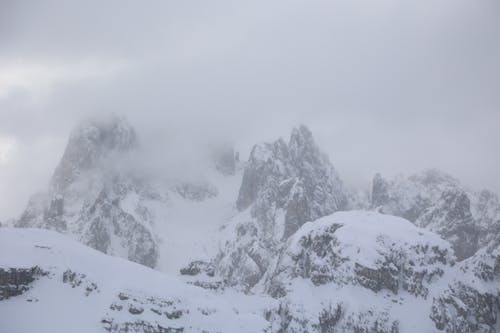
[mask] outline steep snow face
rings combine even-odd
[[[215,254],[214,235],[219,225],[231,212],[240,176],[236,170],[236,163],[229,161],[234,153],[225,149],[222,160],[216,159],[214,168],[207,171],[207,180],[165,181],[162,175],[156,177],[126,166],[141,157],[134,129],[122,118],[113,117],[85,122],[73,131],[64,154],[52,178],[48,192],[32,196],[24,212],[15,224],[19,227],[32,227],[56,230],[70,235],[81,242],[103,252],[122,257],[147,266],[175,272],[191,257],[204,257]],[[224,170],[227,177],[216,171],[215,166]]]
[[[179,278],[158,272],[121,259],[108,256],[65,238],[60,234],[45,230],[0,228],[0,253],[10,253],[0,258],[0,333],[32,332],[83,332],[146,332],[153,333],[168,332],[263,332],[268,325],[263,313],[274,306],[275,301],[268,297],[243,295],[230,291],[212,291],[187,284]]]
[[[457,179],[437,170],[429,170],[406,178],[400,176],[391,181],[384,180],[378,173],[373,179],[371,198],[372,207],[380,212],[403,217],[413,222],[417,225],[435,231],[453,244],[458,259],[461,260],[472,256],[478,249],[498,241],[498,230],[500,230],[500,206],[497,195],[487,191],[476,193],[464,187]]]
[[[272,143],[267,143],[254,146],[244,170],[243,178],[236,205],[240,212],[229,225],[234,228],[235,238],[227,244],[216,259],[219,274],[223,275],[229,283],[241,285],[248,289],[258,282],[266,270],[270,259],[274,257],[282,243],[304,223],[348,207],[348,196],[336,171],[325,155],[320,152],[310,132],[305,126],[293,130],[288,145],[284,140],[280,139]]]

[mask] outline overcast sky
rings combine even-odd
[[[346,182],[358,185],[368,183],[377,170],[388,176],[435,167],[445,170],[475,188],[490,188],[500,193],[500,0],[419,0],[155,1],[28,1],[0,0],[0,219],[19,215],[30,194],[46,185],[63,151],[70,130],[86,115],[112,112],[126,116],[142,136],[160,142],[171,151],[182,150],[178,143],[213,138],[231,140],[245,153],[253,143],[288,136],[292,127],[300,123],[307,124]]]

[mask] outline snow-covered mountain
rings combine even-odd
[[[21,217],[7,224],[18,228],[0,227],[0,253],[10,253],[0,257],[0,332],[53,331],[112,332],[331,332],[394,333],[403,332],[492,333],[500,330],[500,201],[497,195],[485,190],[476,193],[442,171],[430,170],[411,176],[387,180],[378,174],[374,177],[370,196],[359,195],[348,189],[330,160],[318,147],[311,132],[304,126],[293,129],[289,139],[254,145],[247,162],[241,162],[231,146],[222,145],[208,152],[202,175],[172,178],[157,172],[152,173],[142,169],[143,148],[139,135],[122,117],[84,121],[72,132],[65,152],[45,192],[33,195]]]
[[[116,255],[147,266],[167,270],[176,270],[188,259],[187,255],[194,252],[201,255],[215,251],[213,236],[218,226],[232,210],[234,197],[241,175],[236,173],[236,162],[233,150],[226,147],[214,151],[213,168],[207,168],[207,178],[192,180],[166,180],[129,166],[141,158],[140,142],[133,128],[123,118],[112,116],[83,122],[72,132],[63,156],[52,177],[48,190],[31,198],[25,211],[15,223],[16,227],[32,227],[49,229],[68,234],[83,243],[105,253]],[[198,251],[189,251],[192,247]]]
[[[443,172],[433,169],[407,177],[398,177],[391,181],[386,181],[380,174],[374,175],[371,200],[371,207],[381,212],[406,218],[419,226],[435,231],[453,244],[457,257],[463,259],[470,257],[479,249],[485,247],[495,247],[500,241],[500,203],[497,195],[489,191],[474,192],[461,184],[458,180]]]
[[[244,170],[243,178],[236,203],[239,212],[229,223],[229,227],[234,229],[233,236],[224,246],[215,260],[216,270],[229,283],[241,286],[248,290],[258,283],[266,271],[271,261],[277,254],[286,239],[294,233],[304,223],[349,207],[348,195],[339,176],[327,156],[321,153],[313,139],[311,132],[306,127],[302,126],[293,130],[288,143],[281,139],[274,142],[254,146]]]
[[[495,332],[500,326],[498,322],[500,294],[500,264],[498,248],[491,254],[481,253],[461,263],[456,263],[450,244],[433,233],[417,227],[405,219],[364,211],[337,213],[306,224],[291,237],[268,273],[262,285],[265,291],[280,300],[280,305],[271,322],[272,331],[293,332],[413,332]]]
[[[287,242],[254,293],[243,293],[215,282],[217,278],[210,273],[200,281],[197,277],[168,275],[128,261],[102,254],[52,231],[32,229],[0,228],[0,253],[10,253],[0,257],[0,329],[2,333],[33,332],[303,332],[375,332],[380,333],[415,332],[496,332],[500,327],[499,313],[500,293],[500,264],[498,248],[490,253],[483,251],[464,261],[456,263],[451,245],[436,234],[417,227],[407,220],[371,212],[353,211],[337,213],[303,225]]]

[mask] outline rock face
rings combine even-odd
[[[339,332],[343,333],[354,332],[387,333],[399,333],[399,322],[390,318],[386,312],[374,308],[366,311],[353,311],[346,307],[340,303],[325,305],[320,312],[312,316],[306,316],[306,310],[295,304],[281,303],[278,309],[268,314],[271,324],[270,328],[265,332],[294,333],[312,332],[325,333],[330,333]]]
[[[482,293],[475,289],[461,283],[455,283],[438,298],[434,300],[431,312],[431,318],[435,323],[437,329],[455,333],[476,332],[494,333],[499,314],[498,305],[499,296],[489,293]]]
[[[111,116],[81,123],[71,134],[64,154],[51,179],[47,192],[32,196],[25,211],[15,223],[16,227],[32,227],[50,229],[71,235],[83,243],[105,253],[120,256],[132,261],[151,267],[157,267],[160,254],[159,246],[165,235],[155,232],[166,222],[165,218],[171,208],[170,197],[178,198],[187,202],[201,202],[218,196],[218,189],[209,182],[179,181],[167,183],[128,165],[132,165],[141,157],[137,135],[132,127],[122,118]]]
[[[111,115],[109,119],[90,120],[80,125],[72,132],[64,154],[52,177],[51,184],[54,192],[62,192],[75,182],[82,173],[95,168],[99,163],[103,163],[110,154],[131,151],[137,144],[137,137],[134,130],[123,118],[119,118]]]
[[[483,190],[478,193],[475,193],[472,197],[471,211],[479,231],[479,247],[481,248],[486,247],[489,251],[500,246],[500,201],[498,195],[488,190]]]
[[[418,225],[427,228],[436,232],[451,242],[454,246],[456,256],[460,260],[470,257],[475,253],[479,245],[478,242],[479,232],[472,215],[470,207],[470,200],[465,192],[457,189],[444,191],[439,199],[421,215],[417,221]]]
[[[265,219],[269,219],[268,212],[270,205],[275,204],[277,209],[283,209],[285,213],[285,226],[283,238],[287,238],[305,222],[310,221],[348,207],[347,197],[340,178],[326,156],[320,152],[314,141],[311,132],[304,126],[293,130],[288,145],[281,139],[275,142],[254,146],[244,172],[243,179],[236,205],[240,211],[252,206],[251,212],[254,217]]]
[[[167,332],[184,332],[184,327],[177,320],[189,313],[189,309],[185,307],[181,300],[176,298],[146,297],[140,294],[127,292],[121,292],[116,299],[110,306],[110,310],[102,320],[104,330],[108,332],[156,332],[160,333]],[[130,318],[126,321],[120,320],[120,314],[128,313]],[[152,322],[150,318],[151,314],[157,319]]]
[[[37,266],[35,266],[31,268],[10,268],[8,269],[0,268],[0,301],[13,297],[18,296],[29,290],[31,284],[39,277],[48,274]]]
[[[236,204],[239,214],[233,219],[235,226],[235,240],[229,241],[216,260],[217,272],[231,284],[240,284],[246,289],[253,287],[264,274],[270,262],[283,242],[307,221],[311,221],[339,210],[348,208],[348,196],[336,171],[325,155],[320,152],[310,132],[305,126],[293,130],[288,144],[282,138],[274,142],[254,146],[244,170],[243,178]]]
[[[270,332],[445,332],[453,333],[474,332],[496,332],[500,321],[500,253],[497,248],[488,253],[484,248],[470,258],[457,264],[450,244],[432,232],[412,225],[409,221],[395,217],[361,211],[337,213],[305,224],[290,238],[267,274],[262,285],[264,291],[279,299],[280,305],[267,314],[271,322]]]
[[[453,244],[458,259],[462,260],[471,256],[479,249],[491,243],[497,242],[500,228],[500,205],[496,195],[488,191],[477,193],[472,192],[465,188],[457,179],[437,170],[428,170],[422,173],[414,175],[407,178],[399,177],[390,182],[384,179],[378,174],[373,178],[371,201],[372,208],[384,213],[403,217],[422,227],[435,231]]]
[[[460,268],[461,280],[451,282],[444,291],[433,299],[430,317],[435,324],[437,329],[452,333],[477,332],[484,332],[491,333],[496,332],[500,323],[500,252],[498,248],[488,252],[484,249],[480,250],[477,254],[461,263]]]
[[[272,296],[285,296],[288,291],[289,281],[298,278],[310,280],[314,286],[319,286],[332,283],[338,285],[354,285],[369,289],[376,293],[385,290],[397,294],[403,290],[417,297],[427,297],[429,284],[441,277],[446,269],[454,264],[453,252],[447,243],[441,240],[436,235],[413,226],[404,219],[361,211],[340,212],[306,224],[289,239],[276,264],[270,271],[265,283],[266,289]]]
[[[195,276],[201,274],[205,274],[210,277],[213,277],[215,274],[215,269],[213,265],[209,263],[202,261],[197,260],[199,261],[194,261],[190,263],[187,267],[181,269],[180,272],[183,275]]]
[[[135,179],[121,172],[119,168],[113,164],[119,164],[137,145],[137,138],[134,130],[123,118],[112,117],[108,119],[93,120],[82,123],[72,133],[63,156],[53,175],[48,192],[33,196],[24,212],[16,223],[17,227],[33,227],[51,229],[61,232],[73,234],[82,242],[102,252],[113,254],[123,253],[127,259],[152,267],[156,264],[158,256],[158,248],[154,237],[148,225],[151,219],[146,208],[139,203],[136,207],[125,207],[125,201],[131,197],[138,197],[140,201],[165,199],[141,179]],[[132,212],[126,210],[132,208]]]

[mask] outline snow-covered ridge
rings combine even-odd
[[[497,249],[490,253],[483,251],[458,264],[454,262],[450,244],[432,232],[424,230],[403,219],[370,212],[338,212],[323,218],[317,223],[305,223],[289,240],[263,282],[250,293],[241,293],[214,283],[218,278],[210,267],[200,265],[201,270],[208,274],[203,282],[196,276],[181,277],[158,272],[122,259],[105,255],[54,232],[36,229],[0,228],[0,253],[10,253],[0,257],[0,317],[1,333],[31,332],[155,332],[341,332],[415,333],[420,332],[496,332],[499,324],[500,280],[500,254]],[[201,272],[193,265],[185,274],[191,275]]]
[[[267,332],[428,332],[491,333],[499,331],[500,281],[500,206],[498,196],[488,191],[474,192],[449,175],[435,170],[387,181],[379,175],[375,175],[370,199],[347,190],[333,165],[315,143],[311,132],[304,126],[293,129],[288,143],[282,139],[254,146],[248,161],[243,164],[231,146],[223,146],[211,153],[210,165],[200,178],[166,180],[134,167],[122,167],[140,157],[135,131],[123,118],[87,121],[73,131],[65,153],[46,192],[33,196],[23,214],[13,224],[25,230],[0,227],[0,253],[13,253],[7,258],[0,257],[0,317],[3,309],[14,318],[16,313],[30,314],[43,332],[53,331],[54,315],[40,305],[58,308],[73,303],[86,315],[78,318],[66,308],[60,312],[85,327],[85,332]],[[54,233],[29,229],[34,227],[55,230],[99,251],[151,267],[157,271],[96,252]],[[28,323],[8,323],[17,331],[31,330]],[[156,271],[180,272],[182,277],[162,274]],[[62,323],[64,331],[73,331],[68,323]],[[345,211],[357,207],[367,211]]]
[[[390,181],[383,179],[379,173],[373,179],[371,202],[372,208],[384,213],[403,217],[413,222],[417,225],[436,232],[453,244],[457,256],[460,260],[470,257],[480,248],[498,245],[500,241],[500,206],[498,196],[490,191],[485,190],[478,192],[470,190],[453,177],[441,171],[433,169],[407,177],[397,177]]]
[[[498,251],[491,253],[482,252],[465,261],[456,264],[450,244],[432,232],[422,229],[401,218],[363,211],[339,212],[305,224],[289,240],[262,284],[256,288],[267,292],[280,300],[280,307],[271,316],[272,331],[301,332],[441,332],[495,332],[499,325],[500,277],[500,259]]]
[[[4,299],[0,298],[0,333],[34,332],[166,332],[252,332],[263,331],[267,324],[262,313],[265,309],[272,306],[273,300],[263,297],[251,297],[231,292],[217,293],[187,284],[179,278],[158,272],[122,259],[108,256],[84,246],[57,233],[45,230],[0,228],[0,253],[10,253],[0,256],[0,292],[6,287],[16,289],[17,278],[27,269],[27,284],[20,294]],[[13,283],[7,283],[11,275]]]

